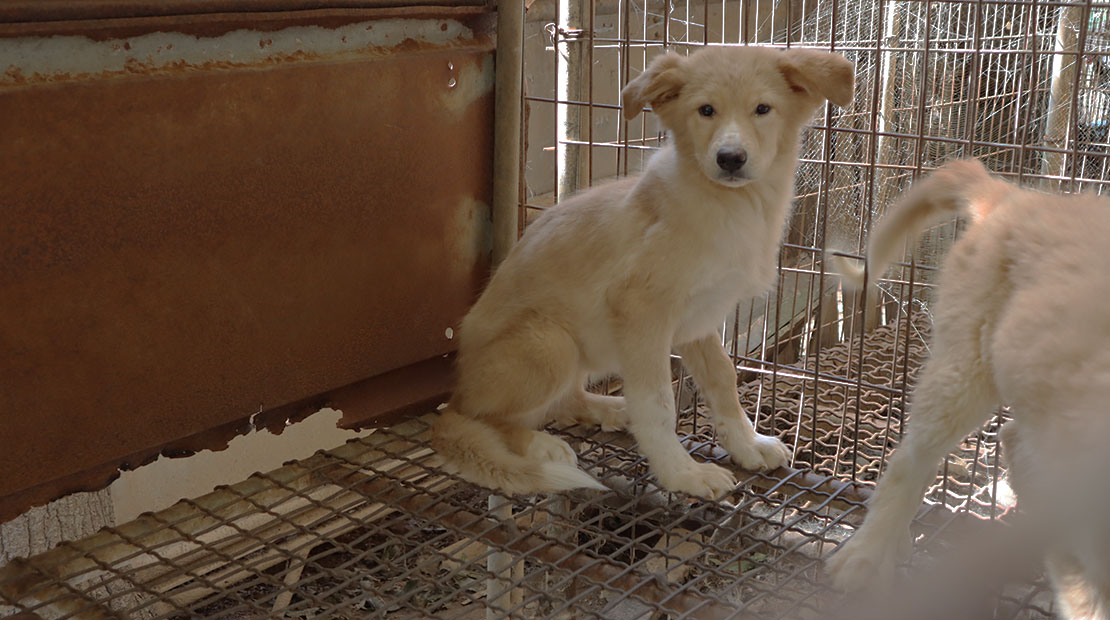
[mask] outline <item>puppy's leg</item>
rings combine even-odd
[[[600,426],[603,431],[615,431],[628,428],[628,417],[624,397],[595,394],[582,389],[572,389],[568,395],[553,406],[549,414],[549,419],[566,424],[583,424]],[[585,376],[578,384],[585,384]]]
[[[1106,598],[1109,593],[1106,589],[1110,584],[1104,584],[1102,589],[1089,581],[1078,561],[1070,556],[1057,553],[1050,553],[1046,560],[1047,571],[1053,585],[1059,610],[1060,617],[1066,620],[1106,620],[1110,614],[1110,601]]]
[[[675,348],[705,395],[719,440],[734,462],[746,469],[753,470],[773,469],[786,464],[790,454],[785,445],[776,438],[757,434],[741,407],[736,387],[736,369],[715,334]]]
[[[733,474],[726,469],[710,463],[700,463],[694,460],[681,445],[676,434],[676,414],[670,380],[669,346],[649,336],[661,332],[657,330],[627,329],[619,335],[622,363],[622,376],[629,420],[628,430],[635,436],[641,453],[647,457],[651,470],[664,488],[701,497],[717,498],[732,490],[736,483]]]
[[[915,391],[910,428],[905,440],[892,457],[887,470],[870,502],[868,513],[862,528],[832,556],[827,565],[836,585],[847,590],[858,590],[890,576],[898,559],[909,554],[910,546],[909,527],[928,485],[935,477],[938,463],[963,438],[986,419],[998,402],[997,394],[976,349],[977,339],[974,333],[958,334],[964,338],[945,338],[939,330],[932,357],[923,369],[920,383]]]
[[[578,350],[574,339],[561,327],[536,314],[525,314],[510,322],[509,326],[483,342],[463,341],[459,359],[457,386],[450,405],[436,424],[432,446],[463,477],[473,482],[512,493],[529,493],[600,485],[576,467],[577,456],[565,440],[535,429],[541,426],[552,403],[560,400],[571,390],[578,375]]]
[[[548,409],[570,392],[579,373],[577,366],[578,350],[573,338],[561,327],[536,314],[525,313],[495,339],[477,350],[463,350],[460,355],[458,386],[454,394],[460,412],[485,420],[501,432],[512,451],[535,458],[577,462],[574,452],[566,442],[537,429],[545,423]]]
[[[1026,545],[1033,548],[1055,543],[1045,554],[1045,565],[1054,590],[1059,617],[1068,620],[1107,620],[1110,616],[1110,559],[1105,551],[1110,548],[1110,539],[1101,516],[1106,512],[1107,502],[1100,490],[1105,489],[1105,460],[1098,456],[1093,464],[1084,458],[1093,449],[1074,440],[1085,431],[1086,416],[1073,416],[1075,411],[1083,411],[1084,407],[1070,407],[1067,399],[1057,397],[1058,410],[1062,415],[1054,421],[1048,432],[1044,426],[1018,419],[1027,409],[1014,408],[1015,419],[1006,422],[1001,429],[1003,452],[1010,482],[1026,517],[1036,524]]]

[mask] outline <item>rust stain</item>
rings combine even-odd
[[[0,305],[0,373],[7,383],[0,396],[0,421],[0,521],[68,492],[103,488],[121,467],[136,467],[163,453],[178,455],[220,447],[254,423],[276,430],[327,402],[351,409],[343,424],[369,424],[383,412],[432,403],[446,388],[444,357],[454,349],[443,328],[457,324],[488,274],[487,219],[473,215],[491,201],[493,92],[479,96],[459,114],[445,114],[439,96],[448,88],[442,77],[446,64],[478,71],[493,54],[483,40],[470,47],[354,59],[340,63],[288,63],[257,70],[199,72],[0,89],[0,147],[8,162],[0,177],[0,298],[21,302]]]

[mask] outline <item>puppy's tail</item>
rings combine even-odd
[[[1005,182],[992,178],[981,163],[974,159],[963,159],[948,163],[926,178],[915,182],[872,231],[868,247],[867,271],[873,278],[882,275],[889,264],[896,259],[907,241],[914,240],[930,226],[946,218],[962,213],[970,215],[973,221],[981,220],[995,205],[1008,186]],[[830,258],[835,270],[842,275],[845,287],[850,290],[858,290],[864,286],[864,267],[858,261],[833,254]]]
[[[496,428],[479,419],[459,414],[452,406],[448,406],[434,423],[431,442],[433,449],[444,459],[446,469],[470,482],[512,495],[563,491],[580,488],[607,489],[599,482],[571,463],[559,461],[529,459],[512,451]]]

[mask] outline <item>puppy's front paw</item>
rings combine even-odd
[[[866,530],[862,530],[836,550],[830,559],[826,561],[825,570],[830,575],[834,586],[848,592],[858,592],[870,587],[878,586],[892,578],[896,564],[909,554],[911,546],[908,531],[904,537],[881,536],[869,535]]]
[[[777,438],[757,434],[750,439],[734,442],[739,445],[726,445],[725,447],[734,463],[747,470],[754,471],[771,470],[784,465],[788,462],[790,453],[786,446]]]
[[[662,487],[670,491],[681,492],[694,496],[711,499],[717,499],[732,491],[736,485],[735,477],[731,471],[711,463],[699,463],[691,460],[688,464],[680,467],[657,472],[657,476]]]

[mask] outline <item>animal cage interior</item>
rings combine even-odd
[[[577,451],[581,465],[610,490],[504,498],[447,473],[427,442],[434,406],[401,422],[368,430],[345,444],[238,482],[0,567],[0,615],[48,618],[322,618],[603,618],[833,618],[854,602],[830,586],[822,562],[860,526],[872,489],[912,418],[908,405],[918,371],[928,355],[936,272],[961,223],[953,220],[930,230],[866,297],[846,292],[824,259],[826,248],[860,257],[872,224],[916,177],[957,156],[979,156],[993,172],[1028,185],[1101,193],[1110,175],[1110,4],[1027,0],[528,0],[523,15],[523,111],[519,217],[521,230],[565,196],[615,177],[636,174],[667,137],[651,112],[628,122],[621,115],[620,89],[667,49],[686,53],[711,44],[833,49],[855,62],[857,83],[852,105],[823,107],[803,136],[794,210],[772,293],[743,305],[721,322],[721,338],[738,371],[737,394],[759,432],[780,437],[792,451],[789,466],[762,473],[739,471],[737,489],[718,502],[667,493],[656,485],[629,434],[580,425],[554,427]],[[1002,409],[945,460],[914,523],[915,552],[906,571],[929,565],[931,553],[968,533],[996,527],[1016,512],[997,435],[1008,414]],[[698,458],[734,468],[718,447],[697,387],[675,355],[672,366],[680,438]],[[1025,576],[990,590],[987,618],[1053,618],[1054,597],[1035,566]],[[590,389],[620,395],[620,377],[599,378]]]

